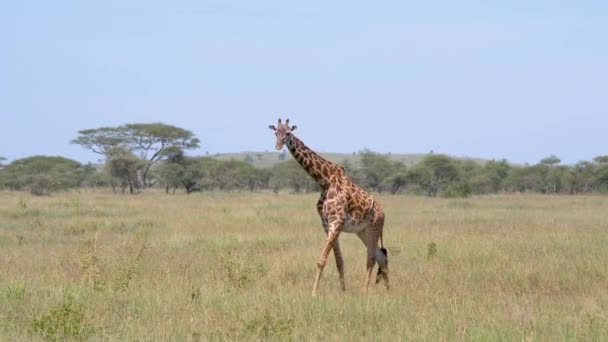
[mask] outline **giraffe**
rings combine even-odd
[[[365,245],[367,249],[367,273],[364,290],[367,294],[373,269],[377,262],[379,266],[375,283],[382,281],[389,290],[387,250],[384,248],[382,238],[384,222],[384,214],[380,205],[372,196],[353,182],[345,173],[344,168],[325,159],[309,148],[292,133],[298,126],[289,126],[289,119],[283,124],[281,119],[278,119],[278,126],[270,125],[269,128],[274,131],[277,138],[275,148],[280,151],[286,145],[294,158],[303,168],[321,187],[321,194],[316,206],[324,230],[327,236],[325,243],[317,263],[317,271],[313,288],[312,295],[316,296],[321,276],[331,250],[333,250],[339,277],[341,290],[345,292],[344,265],[340,249],[338,238],[341,232],[356,234]],[[380,239],[380,247],[377,246]]]

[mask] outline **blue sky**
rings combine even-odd
[[[314,150],[347,153],[367,148],[380,152],[405,153],[439,153],[533,163],[553,153],[569,164],[608,153],[606,141],[608,113],[608,2],[596,1],[309,1],[303,2],[277,1],[27,1],[5,1],[0,7],[0,155],[13,159],[39,154],[67,156],[83,162],[98,160],[98,156],[68,142],[82,129],[136,122],[164,122],[192,130],[202,142],[202,148],[190,154],[273,150],[274,136],[266,127],[280,117],[288,117],[299,126],[298,135]]]

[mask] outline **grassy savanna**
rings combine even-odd
[[[317,299],[310,297],[316,262],[324,237],[315,208],[317,195],[254,193],[204,193],[170,196],[150,191],[134,197],[100,192],[67,193],[38,198],[22,193],[0,192],[0,340],[64,339],[153,340],[469,340],[608,340],[608,196],[580,196],[504,195],[463,199],[432,199],[404,196],[379,196],[387,216],[384,238],[389,254],[392,289],[388,292],[381,285],[372,287],[369,295],[362,294],[366,253],[360,241],[353,234],[343,234],[340,241],[345,259],[347,292],[340,292],[333,256],[325,270]]]

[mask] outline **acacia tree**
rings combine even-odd
[[[143,166],[139,172],[138,177],[142,186],[145,186],[148,174],[152,166],[156,163],[169,157],[170,153],[176,149],[184,150],[198,148],[200,142],[191,131],[174,126],[161,123],[137,123],[133,124],[128,124],[116,127],[104,127],[93,129],[88,129],[79,131],[79,136],[70,142],[79,145],[96,153],[108,156],[109,151],[117,147],[127,150],[138,156],[143,162]]]
[[[608,155],[600,155],[602,156],[598,156],[594,158],[593,157],[593,161],[598,164],[608,164]]]
[[[70,141],[70,143],[80,145],[85,148],[90,150],[95,153],[107,156],[107,153],[114,148],[125,144],[125,135],[121,127],[103,127],[92,129],[87,129],[79,131],[79,136],[76,138]]]
[[[436,154],[429,154],[419,163],[408,172],[409,178],[412,182],[418,184],[420,188],[425,190],[426,194],[430,197],[435,197],[442,191],[448,188],[449,185],[459,180],[459,171],[456,162],[451,158],[445,155]]]
[[[184,166],[174,163],[165,162],[158,167],[155,174],[159,179],[165,186],[165,191],[168,195],[170,188],[173,188],[173,194],[175,194],[176,189],[182,185],[182,181],[185,171]]]
[[[2,172],[1,172],[4,166],[3,163],[3,161],[6,161],[6,158],[1,156],[0,157],[0,189],[4,188],[6,186],[5,183],[4,177]]]
[[[599,156],[594,158],[593,160],[596,164],[596,168],[595,173],[594,182],[597,186],[599,191],[605,191],[608,186],[608,156]]]
[[[274,192],[278,192],[282,188],[292,188],[295,193],[298,193],[304,191],[310,191],[317,188],[317,184],[298,163],[295,159],[291,159],[275,164],[271,170],[272,174],[269,180],[269,185],[273,190]]]
[[[582,192],[589,192],[593,191],[593,187],[596,180],[594,176],[596,172],[596,165],[590,162],[585,161],[581,161],[574,165],[569,171],[569,193],[574,194]]]
[[[44,195],[57,190],[65,190],[79,186],[82,181],[90,170],[85,169],[81,164],[76,161],[62,157],[40,156],[33,156],[13,161],[13,162],[2,169],[4,185],[13,190],[28,190],[35,195]]]
[[[405,174],[405,168],[402,163],[390,160],[388,156],[373,152],[367,149],[359,152],[361,162],[360,175],[363,181],[362,183],[363,187],[380,192],[384,190],[387,185],[389,186],[392,193],[396,193],[401,186],[405,184],[405,177],[400,177],[389,179],[390,176],[399,173]]]
[[[387,185],[391,194],[395,194],[402,190],[409,181],[409,179],[406,167],[403,165],[401,168],[401,170],[386,178],[385,182]]]
[[[132,153],[119,147],[108,150],[108,159],[106,166],[111,176],[121,180],[122,182],[121,186],[123,194],[128,185],[130,194],[133,194],[138,185],[137,182],[138,173],[144,166],[143,162]]]
[[[558,167],[558,165],[561,161],[561,159],[554,155],[541,159],[538,165],[538,170],[540,173],[541,180],[545,188],[541,190],[545,193],[558,193],[562,185],[565,173],[563,168]]]
[[[483,174],[487,177],[489,189],[489,192],[495,193],[501,191],[505,180],[508,176],[511,169],[511,167],[508,162],[504,159],[500,160],[501,161],[491,160],[485,163],[482,169]]]

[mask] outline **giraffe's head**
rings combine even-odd
[[[274,125],[270,125],[269,128],[274,131],[277,138],[275,147],[277,150],[281,150],[286,142],[290,137],[292,133],[298,126],[289,126],[289,119],[283,124],[281,119],[278,119],[278,125],[275,127]]]

